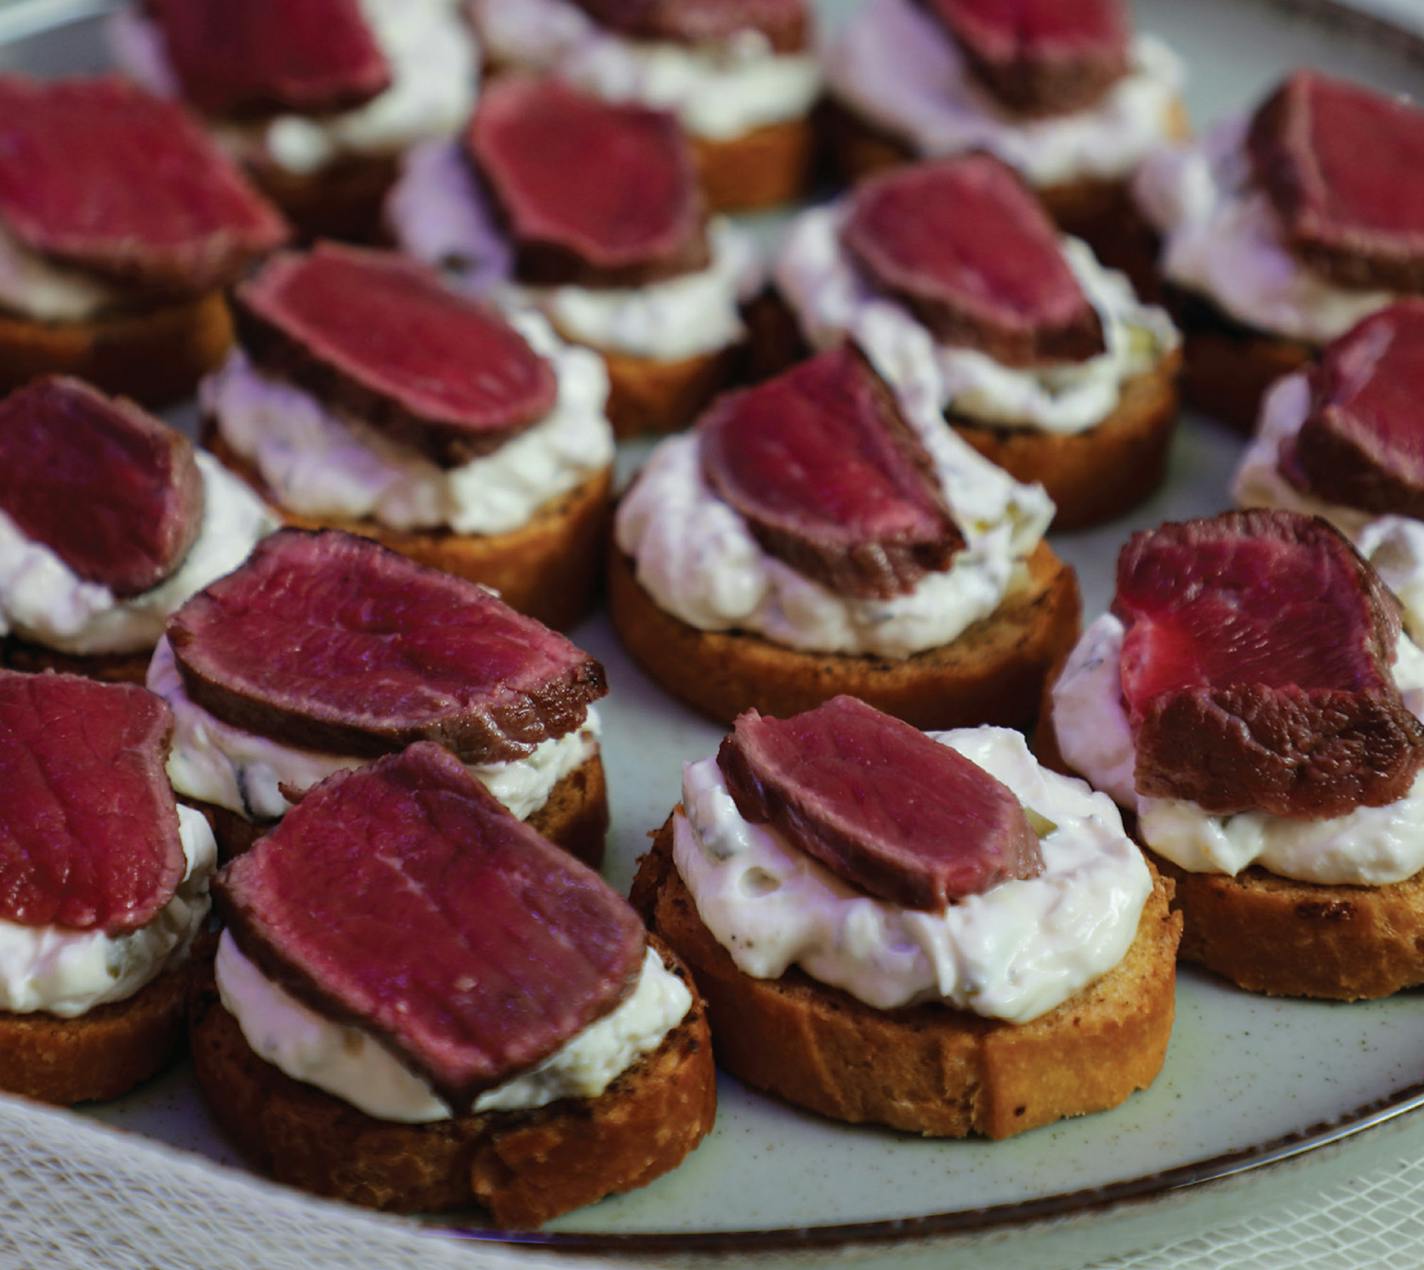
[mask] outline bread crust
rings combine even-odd
[[[1181,352],[1175,351],[1155,367],[1125,382],[1117,408],[1094,428],[1073,435],[986,426],[951,416],[953,429],[978,452],[1022,482],[1042,482],[1056,506],[1053,529],[1072,530],[1094,526],[1121,516],[1150,497],[1162,485],[1178,415],[1176,378],[1181,366]]]
[[[1028,561],[1029,582],[988,618],[972,626],[950,644],[902,660],[796,651],[751,634],[700,631],[661,609],[635,578],[633,561],[615,546],[609,558],[609,600],[612,623],[626,648],[660,686],[711,718],[727,724],[749,706],[782,718],[809,709],[844,692],[922,728],[944,728],[992,723],[1014,726],[1029,722],[1037,711],[1045,675],[1069,651],[1077,639],[1081,607],[1076,575],[1042,542]]]
[[[189,1029],[195,1076],[216,1120],[252,1163],[278,1180],[327,1197],[389,1211],[434,1213],[480,1205],[502,1229],[529,1229],[604,1196],[641,1187],[679,1164],[713,1126],[717,1085],[704,1004],[688,971],[656,937],[650,941],[694,995],[692,1010],[657,1050],[626,1071],[597,1099],[563,1101],[535,1111],[470,1115],[423,1125],[379,1121],[313,1086],[297,1082],[253,1054],[234,1019],[221,1005],[211,978],[195,996]]]
[[[105,682],[145,684],[152,655],[151,649],[136,653],[104,654],[85,656],[62,653],[11,636],[0,639],[0,665],[28,673],[41,673],[50,670],[60,673],[81,675]]]
[[[1153,1082],[1162,1067],[1175,1010],[1175,962],[1182,919],[1169,910],[1170,883],[1156,876],[1133,943],[1120,965],[1049,1013],[1024,1024],[1011,1024],[936,1004],[881,1012],[792,968],[778,980],[758,980],[742,973],[706,928],[672,860],[672,820],[666,822],[640,864],[631,899],[650,925],[688,963],[708,1003],[718,1063],[737,1078],[774,1096],[839,1121],[876,1123],[929,1136],[1003,1138],[1070,1116],[1108,1109]]]
[[[0,1089],[52,1104],[64,1106],[119,1097],[153,1076],[171,1061],[183,1040],[186,1003],[195,963],[192,957],[177,966],[168,968],[128,999],[102,1006],[70,1020],[42,1013],[22,1014],[0,1013]]]
[[[580,766],[557,782],[545,804],[528,817],[527,823],[543,836],[594,869],[602,865],[609,820],[605,773],[600,754],[595,753]],[[213,831],[221,860],[226,861],[249,850],[255,842],[278,824],[275,820],[253,821],[227,808],[193,798],[181,798],[183,803],[203,813]]]
[[[326,238],[377,245],[389,240],[384,225],[384,204],[399,174],[399,158],[394,156],[352,156],[312,173],[294,173],[270,164],[250,164],[248,170],[258,188],[279,207],[305,241]]]
[[[1424,983],[1424,872],[1398,883],[1378,887],[1315,884],[1284,879],[1256,866],[1234,876],[1189,872],[1144,847],[1145,854],[1175,886],[1173,906],[1185,919],[1179,957],[1200,965],[1248,991],[1269,995],[1349,1001],[1382,997]],[[1047,688],[1032,747],[1042,765],[1069,775],[1080,775],[1064,761],[1053,724],[1051,688]],[[1134,812],[1123,811],[1125,826],[1140,842]]]
[[[810,186],[817,156],[817,134],[812,115],[801,118],[771,123],[729,139],[691,138],[699,178],[709,209],[715,212],[747,212],[772,208],[799,200]]]
[[[746,346],[741,343],[716,351],[676,360],[663,361],[596,349],[605,362],[609,378],[607,413],[616,437],[624,440],[647,434],[663,435],[675,432],[689,426],[716,395],[736,381],[746,356]]]
[[[1086,240],[1103,263],[1126,272],[1137,283],[1145,283],[1155,275],[1156,252],[1152,234],[1136,214],[1128,178],[1084,178],[1035,189],[1051,216],[1063,231]],[[830,99],[822,112],[822,126],[833,166],[848,185],[918,158],[910,146],[898,137],[861,116],[844,104]],[[1168,139],[1181,140],[1191,136],[1191,124],[1184,102],[1176,101],[1171,108],[1167,133]],[[1151,290],[1139,291],[1150,298]]]
[[[232,343],[233,329],[224,296],[215,292],[191,301],[177,302],[140,313],[107,315],[76,322],[47,323],[0,313],[0,393],[7,393],[35,378],[51,373],[82,378],[108,393],[130,397],[150,407],[168,406],[192,394],[200,378],[221,364]]]
[[[588,614],[596,597],[610,521],[612,468],[599,472],[569,492],[543,505],[526,525],[503,534],[465,535],[442,529],[404,531],[392,529],[372,520],[325,520],[304,516],[279,506],[253,467],[233,451],[211,419],[204,421],[203,444],[277,511],[286,525],[308,530],[337,529],[367,537],[424,565],[495,588],[508,605],[556,629],[567,629]]]
[[[1262,397],[1275,381],[1310,365],[1319,351],[1309,344],[1260,332],[1233,322],[1207,301],[1167,284],[1163,294],[1183,331],[1185,359],[1181,390],[1188,403],[1248,435],[1255,431]]]

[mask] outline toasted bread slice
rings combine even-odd
[[[937,1004],[881,1012],[794,969],[775,980],[757,980],[741,972],[703,924],[690,894],[673,864],[671,819],[642,859],[631,898],[650,926],[686,961],[706,999],[719,1064],[749,1085],[827,1117],[853,1123],[876,1123],[929,1136],[1002,1138],[1070,1116],[1111,1108],[1156,1079],[1164,1059],[1175,1010],[1175,961],[1182,919],[1169,911],[1171,884],[1156,876],[1134,942],[1120,965],[1049,1013],[1022,1025],[996,1021]]]
[[[1086,240],[1103,263],[1126,272],[1146,298],[1154,298],[1155,252],[1153,236],[1137,215],[1128,178],[1112,179],[1085,177],[1036,189],[1051,216],[1063,231]],[[833,165],[845,182],[850,183],[919,158],[907,143],[859,115],[842,103],[831,101],[822,112],[822,125]],[[1179,101],[1173,105],[1167,133],[1168,140],[1184,139],[1192,134],[1185,104]]]
[[[607,1195],[638,1188],[678,1165],[712,1127],[716,1108],[716,1080],[704,1003],[686,970],[665,945],[653,940],[666,965],[690,986],[694,999],[690,1012],[657,1049],[620,1076],[598,1099],[561,1101],[533,1111],[469,1115],[423,1125],[379,1121],[318,1088],[294,1080],[252,1053],[235,1019],[222,1007],[211,979],[195,997],[189,1034],[197,1082],[219,1124],[253,1163],[280,1181],[325,1196],[377,1209],[431,1213],[482,1206],[503,1229],[528,1229]]]
[[[595,869],[602,865],[609,820],[605,774],[600,754],[595,753],[580,766],[557,782],[544,806],[530,815],[527,822],[543,836]],[[227,808],[185,796],[181,801],[203,813],[213,831],[221,860],[226,861],[243,853],[276,825],[277,821],[253,821]]]
[[[715,720],[729,723],[747,707],[784,717],[810,709],[839,694],[849,694],[922,728],[944,728],[992,723],[1014,726],[1029,722],[1037,711],[1045,675],[1071,648],[1078,635],[1081,606],[1075,573],[1042,543],[1028,561],[1029,581],[991,616],[974,625],[949,644],[903,659],[801,652],[748,633],[700,631],[661,609],[636,580],[633,561],[616,547],[609,555],[609,596],[612,621],[625,647],[654,679],[668,691]]]
[[[101,316],[87,321],[48,323],[0,313],[0,394],[7,393],[40,376],[52,374],[77,376],[109,393],[130,397],[150,407],[164,407],[191,395],[200,379],[222,362],[232,343],[232,322],[223,296],[216,292],[191,301],[176,302],[138,313]]]
[[[1042,482],[1055,504],[1054,530],[1082,529],[1117,518],[1150,497],[1162,484],[1178,415],[1177,377],[1182,354],[1175,352],[1152,369],[1127,381],[1114,413],[1089,430],[1073,434],[1057,434],[1037,430],[998,428],[959,418],[950,419],[957,433],[981,454],[1022,482]]]
[[[1189,872],[1143,847],[1161,874],[1175,882],[1174,907],[1184,919],[1180,958],[1199,964],[1249,991],[1276,996],[1350,1000],[1382,997],[1424,983],[1424,873],[1394,884],[1380,886],[1326,885],[1285,879],[1255,866],[1235,876]],[[1051,691],[1048,687],[1033,742],[1034,754],[1045,767],[1079,777],[1063,758],[1053,724]],[[1124,809],[1124,824],[1137,837],[1136,815]]]
[[[689,426],[718,393],[735,383],[746,357],[745,345],[740,343],[718,351],[670,361],[664,361],[599,350],[608,372],[610,389],[607,410],[616,437],[628,439],[647,434],[670,434]]]
[[[248,169],[255,183],[282,211],[305,240],[329,239],[376,244],[388,241],[383,218],[384,202],[399,173],[399,158],[395,156],[351,157],[312,173],[291,172],[269,164],[254,164]]]
[[[337,529],[368,537],[420,563],[495,588],[510,606],[555,628],[568,628],[587,614],[596,596],[609,525],[612,470],[604,470],[538,510],[528,524],[506,533],[490,535],[461,535],[448,530],[402,531],[389,528],[373,520],[322,520],[293,513],[277,504],[253,467],[234,453],[211,419],[204,423],[204,445],[276,509],[287,525],[304,529]]]
[[[739,136],[723,140],[691,138],[700,180],[709,209],[715,212],[748,212],[768,209],[799,200],[810,188],[817,155],[817,132],[811,116],[764,125]]]
[[[98,1007],[72,1019],[41,1013],[20,1014],[0,1013],[0,1090],[62,1106],[120,1097],[167,1066],[183,1041],[186,1000],[196,964],[192,958],[166,970],[129,999]]]

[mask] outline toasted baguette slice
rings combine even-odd
[[[1134,942],[1118,967],[1049,1013],[1022,1025],[995,1021],[937,1004],[881,1012],[794,969],[776,980],[757,980],[741,972],[705,926],[673,862],[671,819],[641,861],[631,898],[650,926],[686,961],[707,1001],[718,1062],[737,1078],[760,1090],[835,1120],[876,1123],[929,1136],[1002,1138],[1070,1116],[1108,1109],[1151,1084],[1161,1070],[1174,1018],[1176,949],[1182,920],[1169,911],[1171,884],[1156,876]]]
[[[224,297],[216,292],[192,301],[177,302],[140,313],[103,316],[86,321],[47,323],[0,313],[0,394],[7,393],[40,376],[51,374],[77,376],[112,394],[127,396],[153,408],[170,405],[193,393],[198,381],[222,362],[232,343],[232,324]]]
[[[687,971],[664,944],[652,940],[668,967],[688,984],[695,1000],[689,1013],[656,1050],[627,1071],[596,1099],[562,1101],[534,1111],[469,1115],[425,1125],[379,1121],[318,1088],[294,1080],[252,1053],[235,1019],[222,1007],[211,978],[195,998],[189,1030],[197,1082],[219,1124],[253,1163],[282,1182],[347,1202],[390,1211],[431,1213],[481,1206],[502,1229],[529,1229],[607,1195],[638,1188],[678,1165],[712,1127],[716,1108],[716,1080],[704,1004]]]
[[[270,164],[251,165],[249,171],[255,183],[282,211],[305,240],[325,238],[375,244],[388,241],[383,218],[384,202],[399,173],[399,158],[391,156],[351,157],[319,171],[306,173],[289,172]]]
[[[152,654],[152,648],[136,653],[105,654],[87,656],[66,654],[24,641],[14,636],[0,639],[0,665],[29,673],[41,673],[50,670],[61,673],[82,675],[106,682],[144,684]]]
[[[1262,397],[1277,379],[1306,367],[1319,351],[1306,343],[1257,331],[1234,322],[1208,301],[1164,283],[1164,297],[1183,332],[1185,358],[1182,391],[1189,404],[1249,435],[1255,431]]]
[[[0,1090],[66,1107],[88,1101],[113,1099],[125,1094],[167,1066],[182,1043],[188,991],[194,979],[195,959],[165,970],[131,998],[99,1007],[72,1019],[40,1013],[22,1014],[0,1013]]]
[[[1103,263],[1125,271],[1136,283],[1145,282],[1155,274],[1155,254],[1152,237],[1136,214],[1128,178],[1082,178],[1036,189],[1055,222],[1065,232],[1086,240]],[[842,103],[830,101],[822,113],[822,125],[832,165],[846,183],[854,183],[889,168],[916,161],[918,157],[906,142],[861,116]],[[1192,132],[1185,104],[1179,101],[1173,106],[1167,131],[1168,139],[1186,139]],[[1140,293],[1151,297],[1152,289],[1139,286]]]
[[[1056,434],[1037,430],[996,428],[957,418],[951,419],[956,432],[978,452],[1022,482],[1042,482],[1055,504],[1054,530],[1073,530],[1093,526],[1119,517],[1151,496],[1162,485],[1178,414],[1177,375],[1182,361],[1179,351],[1126,383],[1116,410],[1095,427],[1077,434]]]
[[[692,137],[695,160],[708,208],[715,212],[748,212],[768,209],[799,200],[810,188],[817,155],[817,131],[810,116],[766,125],[725,141]]]
[[[587,615],[597,593],[610,516],[611,469],[600,472],[572,490],[540,508],[528,524],[504,534],[464,535],[441,529],[406,531],[391,529],[373,520],[321,520],[289,511],[276,502],[254,468],[234,452],[211,419],[203,426],[203,440],[208,449],[270,504],[289,526],[305,529],[337,529],[371,538],[417,562],[495,588],[508,605],[553,627],[565,630]]]
[[[1070,650],[1078,635],[1081,606],[1075,573],[1042,543],[1028,561],[1029,581],[988,618],[972,626],[950,644],[901,660],[797,651],[752,634],[700,631],[661,609],[636,580],[633,561],[617,548],[610,553],[609,592],[611,619],[625,647],[660,686],[715,720],[728,724],[747,707],[783,717],[811,709],[839,694],[849,694],[922,728],[944,728],[991,723],[1014,726],[1030,722],[1037,710],[1045,674]]]
[[[717,394],[735,382],[747,355],[744,344],[740,344],[717,351],[667,362],[597,349],[608,371],[610,387],[607,414],[617,438],[628,439],[647,434],[666,435],[688,427]]]
[[[527,822],[543,836],[595,869],[601,867],[609,822],[609,812],[604,768],[599,754],[595,754],[555,785],[547,802],[530,816]],[[183,802],[203,813],[212,828],[221,860],[226,861],[249,850],[256,841],[275,826],[276,821],[253,821],[227,808],[192,798],[182,798]]]
[[[1143,847],[1161,874],[1175,882],[1174,907],[1185,920],[1179,957],[1207,968],[1248,991],[1277,996],[1351,1000],[1383,997],[1424,983],[1424,873],[1386,886],[1325,885],[1284,879],[1256,866],[1234,876],[1189,872]],[[1053,724],[1051,688],[1046,688],[1043,708],[1033,740],[1034,753],[1044,766],[1069,775],[1080,776],[1064,761]],[[1138,836],[1135,814],[1123,811],[1128,832]]]

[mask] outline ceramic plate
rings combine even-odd
[[[1164,1071],[1154,1086],[1115,1111],[1039,1130],[1002,1143],[930,1141],[832,1124],[769,1101],[723,1077],[716,1130],[682,1167],[645,1189],[571,1214],[534,1238],[552,1245],[615,1248],[746,1249],[903,1238],[1044,1216],[1151,1193],[1267,1163],[1397,1115],[1424,1101],[1418,1055],[1424,1052],[1424,1016],[1416,993],[1377,1003],[1342,1005],[1260,999],[1188,970],[1181,975],[1177,1022]],[[1183,55],[1189,69],[1187,100],[1197,127],[1252,103],[1290,67],[1311,63],[1391,90],[1424,85],[1424,48],[1401,31],[1317,0],[1141,0],[1139,27],[1163,36]],[[625,890],[649,831],[660,824],[679,795],[681,763],[713,752],[721,732],[669,700],[629,663],[602,617],[587,622],[574,637],[605,662],[613,691],[602,709],[613,816],[607,876]],[[1188,417],[1176,445],[1168,487],[1130,518],[1092,533],[1054,536],[1052,545],[1080,571],[1088,617],[1106,605],[1116,549],[1131,529],[1222,509],[1241,441],[1209,420]],[[0,5],[0,66],[49,74],[94,69],[104,63],[97,4],[77,0]],[[134,1095],[94,1113],[99,1119],[233,1164],[182,1068]],[[826,17],[833,22],[853,1],[825,0]]]

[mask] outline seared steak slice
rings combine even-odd
[[[674,115],[636,105],[612,104],[554,81],[509,76],[485,87],[467,137],[468,153],[504,220],[516,250],[518,278],[534,285],[633,286],[701,269],[709,259],[702,202],[691,149]]]
[[[1254,115],[1248,145],[1257,176],[1274,205],[1288,244],[1307,264],[1345,286],[1412,291],[1424,291],[1424,111],[1406,101],[1312,71],[1300,71],[1288,78]]]
[[[636,38],[692,44],[726,41],[747,30],[761,34],[776,52],[798,52],[806,47],[810,23],[805,0],[573,0],[605,27]]]
[[[842,695],[817,708],[782,721],[751,710],[741,715],[719,749],[718,762],[739,812],[752,823],[767,824],[844,880],[871,895],[914,909],[941,910],[950,902],[980,893],[1008,879],[1036,877],[1044,868],[1039,842],[1014,794],[990,774],[948,746],[854,698]]]
[[[288,227],[180,107],[158,99],[116,77],[43,82],[19,76],[0,76],[0,226],[32,251],[150,292],[192,296],[232,282],[254,259],[282,244]]]
[[[981,83],[1008,109],[1030,115],[1061,115],[1092,106],[1127,71],[1130,27],[1122,0],[923,0],[929,10],[945,25]]]
[[[765,550],[836,593],[857,597],[886,598],[909,592],[927,572],[947,570],[965,541],[945,504],[923,447],[901,414],[893,394],[855,348],[843,346],[809,360],[765,384],[723,397],[698,424],[704,475],[713,491],[744,518]]]
[[[48,926],[121,935],[146,926],[171,899],[186,870],[175,800],[165,769],[173,725],[172,713],[161,699],[138,686],[105,684],[77,676],[0,671],[0,919],[28,927]]]
[[[1101,322],[1068,265],[1056,229],[1035,196],[1007,166],[989,155],[976,154],[898,169],[864,183],[854,192],[843,232],[844,247],[874,284],[906,303],[940,341],[979,349],[1004,364],[1025,365],[1052,360],[1081,361],[1105,350]]]
[[[322,782],[263,839],[222,871],[214,885],[217,902],[241,951],[281,986],[329,1018],[362,1028],[435,1088],[457,1114],[468,1111],[477,1094],[533,1066],[618,1005],[635,984],[644,958],[645,932],[629,905],[589,869],[518,821],[441,747],[424,743]]]
[[[337,532],[309,533],[286,529],[262,541],[245,564],[191,599],[170,620],[167,633],[189,697],[229,724],[307,748],[338,754],[380,755],[422,739],[443,743],[467,762],[498,762],[524,757],[543,741],[582,726],[589,703],[607,691],[601,665],[558,634],[508,608],[490,592],[471,582],[421,566],[366,539]]]
[[[107,397],[78,380],[54,377],[35,381],[0,402],[0,508],[25,536],[50,548],[78,577],[104,586],[120,598],[135,595],[157,586],[180,567],[201,528],[205,490],[190,441],[129,401]]]
[[[1282,469],[1290,480],[1327,501],[1371,512],[1424,518],[1424,300],[1403,301],[1365,320],[1327,348],[1312,378],[1313,404]]]
[[[322,244],[310,253],[277,256],[236,291],[236,312],[242,341],[259,364],[304,386],[321,399],[422,450],[444,466],[457,466],[488,453],[549,414],[558,396],[554,371],[498,313],[447,288],[431,269],[393,253]]]
[[[390,86],[391,74],[384,54],[363,17],[359,0],[261,0],[147,0],[147,13],[161,30],[165,52],[189,101],[209,115],[226,116],[278,112],[315,113],[353,108],[370,100]]]
[[[1400,629],[1399,605],[1345,539],[1322,520],[1282,511],[1251,510],[1177,524],[1134,535],[1120,555],[1114,612],[1127,624],[1122,656],[1122,687],[1136,743],[1136,788],[1143,795],[1191,800],[1215,814],[1258,810],[1285,817],[1326,818],[1395,801],[1408,791],[1424,759],[1424,727],[1404,705],[1391,671]]]

